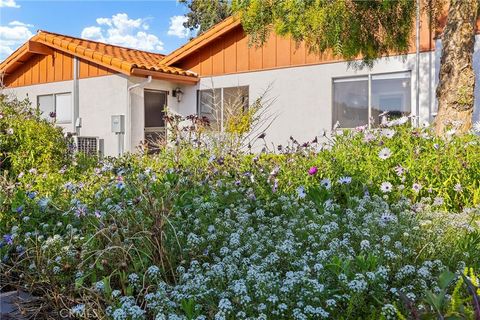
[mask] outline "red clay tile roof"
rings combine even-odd
[[[192,77],[196,78],[196,74],[179,68],[168,66],[160,62],[166,57],[161,54],[128,48],[59,34],[40,30],[36,35],[32,37],[29,41],[37,42],[47,46],[73,55],[98,64],[124,74],[131,75],[134,73],[139,74],[138,70],[157,72],[173,75]],[[28,41],[0,64],[0,71],[10,71],[19,57],[28,52]]]

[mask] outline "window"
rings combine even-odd
[[[249,86],[241,86],[239,87],[232,87],[212,89],[203,90],[199,90],[198,95],[198,112],[199,116],[203,116],[209,118],[211,130],[223,131],[227,121],[241,110],[241,112],[245,112],[248,108],[249,100]]]
[[[339,123],[341,127],[351,128],[367,124],[368,122],[368,77],[360,77],[356,78],[340,79],[334,80],[333,87],[334,92],[333,97],[333,116],[334,114],[333,122],[334,124]]]
[[[37,100],[39,109],[43,118],[48,119],[52,119],[52,112],[58,124],[64,124],[72,122],[72,104],[71,93],[62,93],[60,94],[55,94],[38,96]]]
[[[333,124],[339,123],[341,128],[351,128],[359,126],[377,124],[381,122],[380,115],[385,112],[388,112],[389,119],[409,115],[411,111],[411,79],[410,72],[397,72],[399,73],[380,74],[358,77],[342,78],[333,80]]]

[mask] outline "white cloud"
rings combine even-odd
[[[18,21],[12,21],[6,26],[0,26],[0,60],[4,59],[14,51],[14,50],[33,36],[33,32],[30,29],[33,25],[23,23]]]
[[[82,38],[128,47],[148,51],[164,51],[163,43],[156,35],[146,32],[149,28],[149,26],[145,19],[130,19],[126,13],[119,13],[109,18],[100,17],[96,19],[97,25],[84,28],[81,34]]]
[[[186,29],[183,24],[188,20],[188,18],[184,16],[174,16],[170,18],[170,26],[168,31],[168,35],[175,36],[176,36],[182,39],[186,38],[190,35],[190,31],[187,27]]]
[[[17,4],[15,0],[0,0],[0,7],[5,7],[16,8],[20,8],[20,5]]]

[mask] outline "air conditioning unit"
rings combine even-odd
[[[100,142],[98,137],[97,137],[76,136],[75,139],[75,144],[77,152],[81,152],[88,155],[92,155],[96,156],[99,155],[100,149],[99,141]]]

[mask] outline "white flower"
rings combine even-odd
[[[321,180],[320,183],[321,186],[328,190],[331,188],[331,183],[330,179],[326,179],[328,178]]]
[[[385,160],[389,158],[392,154],[390,149],[385,147],[381,150],[380,151],[378,155],[380,159]]]
[[[350,184],[352,180],[352,178],[347,176],[343,176],[345,177],[341,177],[338,179],[338,183],[343,184]]]
[[[445,200],[441,197],[435,197],[433,204],[435,206],[439,206],[443,205],[444,201]]]
[[[461,184],[459,183],[458,183],[454,186],[453,190],[457,192],[461,192],[463,189]]]
[[[8,128],[6,131],[7,134],[9,135],[13,135],[14,131],[13,128]]]
[[[418,183],[414,183],[412,186],[412,190],[417,193],[422,189],[422,186]]]
[[[392,191],[393,187],[391,183],[389,182],[383,182],[380,187],[380,188],[383,193],[388,193]]]
[[[297,188],[297,194],[300,199],[302,199],[306,197],[306,195],[305,190],[303,186],[301,186]]]
[[[361,250],[366,250],[370,248],[370,242],[367,240],[363,240],[360,242],[360,246]]]
[[[381,134],[385,137],[389,139],[393,138],[393,137],[395,134],[396,133],[395,130],[391,129],[383,129],[381,132]]]

